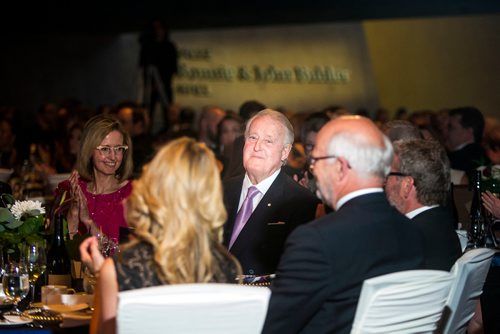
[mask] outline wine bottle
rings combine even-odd
[[[64,285],[71,288],[71,265],[68,253],[65,245],[63,223],[63,216],[59,214],[55,214],[54,229],[52,244],[47,257],[47,263],[48,285]]]
[[[485,228],[486,218],[483,209],[482,201],[481,196],[481,171],[477,170],[475,174],[474,182],[473,187],[473,197],[471,205],[470,214],[469,241],[468,248],[477,248],[485,246]]]

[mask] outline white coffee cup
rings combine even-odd
[[[41,291],[41,299],[42,303],[47,305],[48,303],[49,297],[54,295],[73,294],[75,293],[75,290],[66,286],[62,285],[45,285],[47,286],[42,286]]]

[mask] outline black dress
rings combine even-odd
[[[126,248],[119,253],[113,256],[113,260],[115,265],[119,290],[122,291],[163,285],[157,273],[156,266],[153,260],[154,253],[151,245],[145,242],[141,242],[128,248]],[[217,274],[212,278],[211,282],[224,283],[237,283],[235,279],[238,273],[237,264],[224,253],[214,250],[215,257],[221,268],[221,273]]]

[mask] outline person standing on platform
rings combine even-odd
[[[285,164],[293,142],[293,127],[283,114],[273,110],[265,109],[254,116],[247,124],[245,132],[245,143],[243,153],[243,163],[246,173],[224,181],[224,198],[228,216],[224,231],[224,244],[235,257],[240,261],[244,274],[253,275],[261,275],[274,273],[282,253],[285,240],[291,231],[299,225],[314,219],[317,206],[319,202],[315,196],[283,172],[280,168]]]
[[[160,20],[153,20],[148,28],[139,38],[140,48],[139,65],[141,69],[143,78],[143,85],[142,89],[143,93],[144,106],[150,111],[149,119],[154,121],[154,113],[157,102],[161,102],[163,112],[164,110],[163,118],[164,128],[169,129],[168,118],[169,107],[174,101],[174,96],[172,86],[172,78],[178,71],[178,53],[176,45],[169,39],[169,32],[164,23]]]
[[[310,164],[318,183],[319,194],[335,211],[312,222],[298,227],[287,239],[284,252],[271,287],[272,293],[264,326],[263,333],[350,333],[362,285],[365,279],[399,271],[422,268],[424,259],[423,236],[416,226],[389,204],[382,187],[390,168],[393,153],[391,143],[370,119],[358,116],[342,116],[327,123],[318,133]]]

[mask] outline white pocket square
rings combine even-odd
[[[269,225],[282,225],[287,224],[285,222],[281,221],[278,222],[270,223],[266,224]]]

